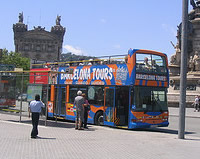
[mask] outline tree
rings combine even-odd
[[[9,52],[7,51],[9,50],[3,49],[2,56],[1,60],[0,58],[0,63],[3,64],[11,64],[15,65],[16,68],[23,68],[23,70],[30,70],[30,59],[25,57],[22,57],[20,53],[12,52],[13,51]]]

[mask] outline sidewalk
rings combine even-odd
[[[74,129],[74,122],[62,122],[48,121],[46,128],[44,125],[44,120],[40,121],[39,130],[39,139],[31,139],[30,134],[32,127],[30,118],[22,117],[22,122],[19,124],[19,116],[7,114],[0,114],[0,151],[1,149],[0,158],[3,159],[39,159],[37,158],[46,159],[98,159],[123,159],[121,158],[132,159],[136,158],[145,159],[187,159],[189,158],[198,159],[199,157],[200,138],[186,135],[184,140],[177,139],[177,134],[171,133],[161,128],[163,131],[145,130],[128,130],[99,126],[89,125],[89,130],[78,131]],[[177,115],[178,109],[176,108],[170,108],[171,114]],[[195,116],[199,112],[194,112]]]
[[[187,117],[200,118],[200,112],[194,112],[194,108],[186,108],[186,111],[185,116]],[[169,115],[172,116],[179,116],[179,108],[175,107],[169,107]]]

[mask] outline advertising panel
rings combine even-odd
[[[39,94],[41,98],[42,92],[42,86],[41,85],[37,86],[39,85],[29,85],[28,88],[27,95],[28,93],[27,100],[28,101],[36,100],[35,99],[35,95],[38,94]]]
[[[74,84],[93,85],[127,85],[131,84],[131,80],[128,69],[126,64],[113,64],[109,65],[101,65],[89,66],[85,66],[69,67],[72,69],[73,67],[73,73],[66,73],[66,68],[62,67],[59,68],[59,72],[64,72],[59,75],[59,83],[62,84]]]

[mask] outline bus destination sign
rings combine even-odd
[[[167,80],[166,76],[156,75],[142,74],[136,74],[136,79],[142,80],[146,80],[159,81],[167,81]]]

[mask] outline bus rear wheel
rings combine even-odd
[[[97,113],[95,117],[95,125],[103,125],[103,112],[97,112]]]

